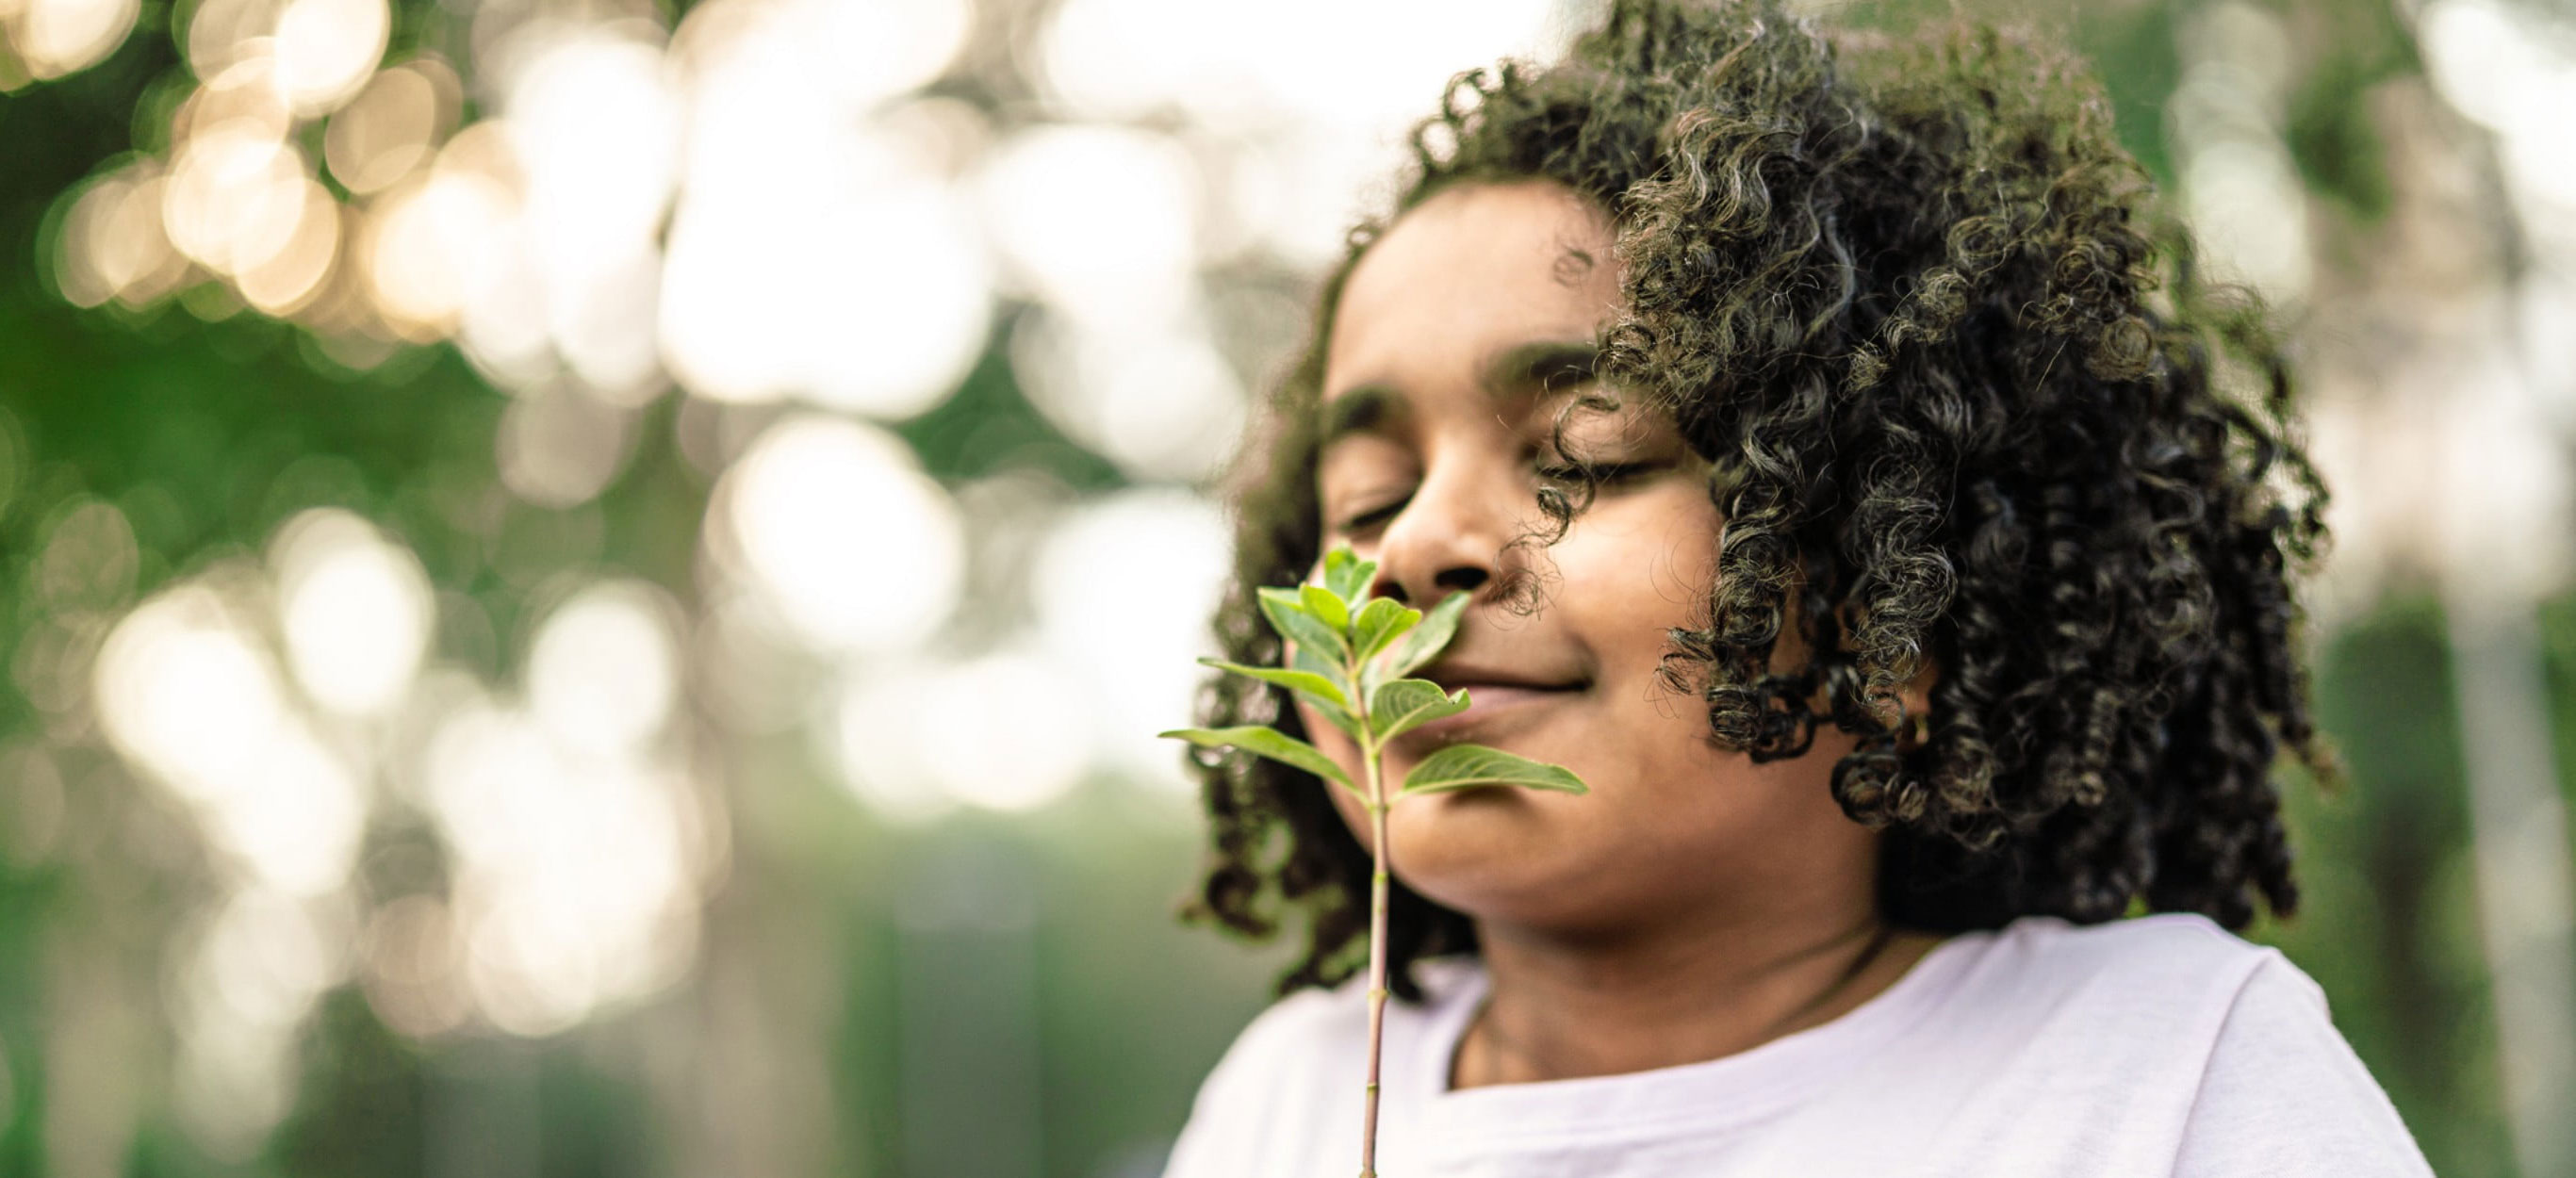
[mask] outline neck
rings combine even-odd
[[[1480,944],[1491,984],[1487,1001],[1460,1045],[1450,1081],[1458,1088],[1626,1073],[1721,1058],[1831,1020],[1881,992],[1939,939],[1893,928],[1866,907],[1820,919],[1746,921],[1735,926],[1571,939],[1479,923]]]

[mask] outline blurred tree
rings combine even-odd
[[[792,741],[732,751],[737,872],[711,913],[693,992],[532,1044],[476,1034],[416,1042],[388,1028],[354,986],[327,995],[303,1034],[298,1105],[247,1161],[222,1162],[194,1141],[171,1106],[163,977],[210,869],[162,800],[96,746],[83,671],[109,621],[160,587],[260,546],[299,511],[335,505],[369,518],[416,551],[443,596],[438,655],[490,679],[505,675],[543,587],[565,568],[615,567],[691,599],[711,473],[682,450],[682,398],[666,395],[635,419],[636,447],[597,498],[569,509],[533,506],[502,487],[494,437],[512,402],[450,346],[405,347],[363,372],[336,359],[305,329],[264,317],[203,286],[142,310],[75,310],[58,295],[50,250],[70,193],[130,151],[165,151],[170,117],[190,87],[171,29],[195,7],[146,0],[135,34],[97,66],[0,96],[0,667],[0,1174],[584,1175],[673,1173],[697,1153],[674,1137],[757,1133],[760,1100],[811,1101],[822,1129],[809,1141],[714,1156],[787,1158],[792,1173],[895,1173],[930,1145],[906,1138],[906,953],[900,896],[936,848],[865,818]],[[2325,984],[2340,1022],[2446,1176],[2510,1175],[2470,890],[2459,748],[2439,612],[2405,597],[2322,644],[2319,715],[2350,758],[2357,788],[2341,799],[2291,791],[2309,909],[2298,921],[2262,930]],[[1190,877],[1194,833],[1118,791],[1079,791],[1039,823],[964,817],[935,829],[1019,861],[1042,916],[1027,933],[1042,1172],[1084,1178],[1151,1172],[1153,1143],[1177,1129],[1192,1088],[1262,993],[1278,955],[1172,930],[1164,915]],[[2282,0],[2263,7],[2297,35],[2281,136],[2315,204],[2364,229],[2392,213],[2391,161],[2365,95],[2423,68],[2394,8],[2361,0]],[[1032,466],[1079,494],[1118,488],[1120,467],[1071,440],[1032,405],[1005,343],[1026,307],[1007,306],[958,390],[893,429],[946,484]],[[2057,21],[2101,69],[2122,137],[2164,185],[2180,181],[2168,110],[2185,74],[2183,28],[2219,5],[2128,0],[2065,13],[1998,1],[1971,7]],[[796,1094],[704,1082],[773,1042],[716,1017],[717,994],[769,985],[824,1061]],[[1011,47],[1044,17],[1045,5],[1004,4],[946,93],[1008,122],[1041,120]],[[46,556],[68,518],[89,504],[110,504],[132,534],[132,561],[49,582]],[[2576,761],[2576,596],[2543,614],[2560,765]],[[404,0],[394,6],[393,52],[434,45],[465,61],[466,6]],[[127,1074],[103,1103],[53,1088],[66,1043],[130,1051],[88,1066]],[[423,837],[389,818],[370,833],[363,882],[388,888],[389,852]],[[2366,270],[2378,240],[2361,232],[2319,234],[2332,266]],[[119,1155],[102,1159],[49,1134],[112,1119]],[[1901,23],[1947,5],[1895,3],[1849,9],[1848,19]],[[670,1108],[646,1075],[672,1074],[702,1106]]]

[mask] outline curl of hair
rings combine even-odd
[[[1392,220],[1451,184],[1546,179],[1573,189],[1613,219],[1625,308],[1603,335],[1603,387],[1643,399],[1719,470],[1708,490],[1725,517],[1705,627],[1672,630],[1662,677],[1705,703],[1712,736],[1757,761],[1804,755],[1821,720],[1862,738],[1832,770],[1831,792],[1850,819],[1884,832],[1879,903],[1888,920],[1935,932],[1997,926],[2029,913],[2093,923],[2144,910],[2200,912],[2233,929],[2298,903],[2271,768],[2284,749],[2330,786],[2339,773],[2311,725],[2292,580],[2320,555],[2326,491],[2294,434],[2290,364],[2258,301],[2195,275],[2190,240],[2113,137],[2106,100],[2080,68],[2024,36],[1957,22],[1901,37],[1820,30],[1765,1],[1619,0],[1563,61],[1541,69],[1514,62],[1461,74],[1413,136],[1414,168],[1391,213],[1358,227],[1321,293],[1312,333],[1230,476],[1238,559],[1215,629],[1229,660],[1273,664],[1281,653],[1253,591],[1304,579],[1319,554],[1315,426],[1328,329],[1351,269]],[[1279,989],[1335,984],[1362,966],[1370,862],[1314,776],[1248,756],[1192,749],[1214,861],[1182,914],[1267,938],[1291,907],[1307,911],[1307,952]],[[1472,922],[1395,882],[1390,920],[1390,988],[1414,1001],[1413,960],[1477,948]],[[1202,691],[1198,723],[1299,726],[1279,689],[1222,677]],[[1907,746],[1900,691],[1927,661],[1936,669],[1924,741]],[[1588,478],[1537,494],[1559,537],[1591,499]],[[1804,664],[1775,668],[1774,649],[1794,633]]]

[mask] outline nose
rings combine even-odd
[[[1486,595],[1503,577],[1518,513],[1518,498],[1528,490],[1509,480],[1507,471],[1454,462],[1445,469],[1433,467],[1403,508],[1388,522],[1375,557],[1380,567],[1372,592],[1416,608],[1428,608],[1452,592],[1463,591],[1474,597]]]

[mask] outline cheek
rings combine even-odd
[[[1632,693],[1641,675],[1653,673],[1670,647],[1669,629],[1699,629],[1706,624],[1711,594],[1717,582],[1716,563],[1720,516],[1693,487],[1677,487],[1665,493],[1625,503],[1596,507],[1598,521],[1588,517],[1554,552],[1560,575],[1552,604],[1564,611],[1565,624],[1579,633],[1601,663],[1603,674],[1622,680],[1621,694]]]

